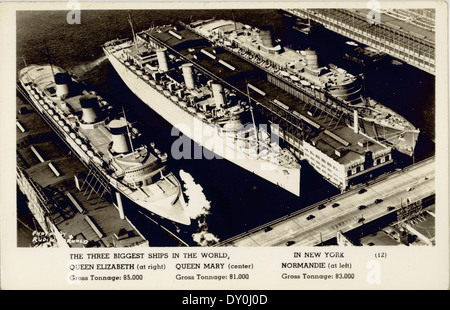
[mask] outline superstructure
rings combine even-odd
[[[219,158],[223,158],[298,196],[300,195],[300,165],[294,155],[287,149],[280,146],[271,136],[269,128],[258,127],[255,122],[251,103],[246,94],[238,91],[210,72],[199,67],[193,58],[195,41],[190,37],[185,37],[177,34],[173,26],[162,26],[137,33],[132,39],[109,41],[104,46],[104,51],[116,71],[133,93],[187,137],[212,152]],[[161,42],[157,36],[168,36],[174,39],[179,47],[185,47],[192,52],[187,58]]]
[[[364,88],[364,78],[362,74],[356,76],[333,64],[326,63],[314,49],[294,50],[284,46],[280,40],[273,38],[272,29],[268,27],[259,29],[236,21],[211,19],[198,21],[188,24],[188,28],[210,41],[213,45],[222,47],[250,62],[268,73],[268,81],[284,89],[300,99],[304,100],[305,96],[312,96],[325,105],[341,114],[343,119],[349,126],[354,127],[356,115],[360,121],[355,125],[367,135],[402,153],[412,156],[419,136],[420,130],[403,117],[391,109],[366,96]]]
[[[110,187],[115,194],[115,199],[123,213],[122,196],[134,204],[163,218],[186,225],[190,225],[190,220],[179,181],[172,172],[166,172],[167,160],[168,156],[157,149],[154,142],[147,144],[139,131],[128,122],[124,111],[110,104],[94,91],[89,89],[86,85],[75,76],[56,66],[51,65],[30,65],[20,70],[19,77],[20,84],[28,95],[33,106],[40,114],[52,122],[52,127],[87,166],[98,172],[99,178],[105,181],[105,186]]]

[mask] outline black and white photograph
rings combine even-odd
[[[416,256],[412,264],[429,257],[430,278],[445,263],[443,278],[429,285],[448,288],[447,134],[448,126],[447,28],[439,25],[448,12],[439,12],[439,2],[428,1],[409,6],[371,0],[352,4],[320,2],[315,7],[293,2],[274,7],[272,3],[208,3],[187,5],[113,2],[109,3],[61,2],[52,5],[20,3],[2,13],[15,23],[7,74],[3,73],[4,90],[12,95],[2,104],[12,110],[8,118],[12,159],[4,166],[13,170],[8,200],[2,203],[2,220],[8,221],[8,246],[38,257],[57,254],[59,268],[50,275],[72,288],[137,285],[155,287],[154,279],[162,277],[162,288],[194,283],[201,288],[271,288],[277,284],[294,290],[309,284],[314,287],[326,280],[333,285],[379,284],[388,266],[402,266],[399,256]],[[220,302],[245,303],[242,298],[228,297]],[[408,283],[406,276],[404,285],[426,285],[429,280]],[[202,301],[191,296],[182,302],[194,304]],[[34,279],[24,287],[35,287],[39,281]],[[265,299],[258,297],[253,302],[263,304]]]

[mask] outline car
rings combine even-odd
[[[265,228],[264,231],[267,232],[271,231],[272,229],[273,228],[269,226]]]
[[[377,204],[382,202],[383,200],[379,198],[375,200],[374,203]]]
[[[320,204],[322,205],[319,205],[318,210],[324,209],[326,206],[324,204]]]
[[[409,187],[405,190],[408,192],[413,190],[415,188],[413,187]]]
[[[312,215],[310,215],[305,219],[310,220],[315,218],[315,216],[311,214]]]
[[[341,204],[337,203],[333,203],[332,206],[334,208],[339,206]]]
[[[296,241],[291,241],[293,240],[289,241],[286,242],[286,246],[290,246],[296,243],[294,242]]]
[[[360,205],[358,208],[358,210],[362,210],[366,208],[366,206],[364,205]]]
[[[357,192],[360,194],[367,192],[365,191],[368,191],[364,188],[361,189]]]
[[[362,218],[359,218],[358,221],[358,223],[360,223],[364,221],[366,219]]]
[[[395,209],[395,207],[393,206],[388,206],[387,209],[389,211],[391,211]]]

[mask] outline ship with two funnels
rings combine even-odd
[[[412,156],[419,136],[420,130],[399,114],[371,98],[366,97],[364,86],[364,78],[362,74],[356,76],[333,64],[324,65],[317,50],[310,48],[303,50],[294,50],[282,45],[281,40],[273,38],[271,27],[256,28],[242,23],[229,20],[222,20],[210,19],[196,21],[184,26],[206,39],[213,45],[220,46],[257,66],[268,73],[268,81],[288,91],[295,96],[312,96],[324,103],[328,108],[334,108],[339,112],[343,112],[349,120],[349,125],[354,127],[353,121],[356,116],[360,119],[359,126],[361,131],[375,139],[398,150],[399,152]]]
[[[159,151],[153,142],[146,144],[144,138],[137,129],[129,124],[122,108],[123,115],[93,90],[88,90],[86,85],[73,75],[56,66],[51,65],[30,65],[20,70],[19,77],[20,84],[28,96],[30,102],[41,115],[50,122],[55,131],[64,138],[70,147],[86,165],[99,171],[102,178],[106,180],[115,190],[118,207],[123,208],[121,194],[138,206],[171,221],[187,225],[191,222],[183,195],[181,184],[172,172],[166,173],[167,154]]]
[[[163,31],[171,33],[174,26],[161,26],[156,29],[152,29],[138,33],[131,39],[120,39],[109,41],[102,46],[111,64],[131,91],[152,109],[187,137],[215,154],[247,170],[295,195],[300,196],[300,165],[295,157],[288,149],[281,147],[266,128],[256,125],[250,100],[247,95],[237,92],[217,78],[207,72],[198,70],[194,63],[176,53],[171,51],[148,34],[153,31]]]

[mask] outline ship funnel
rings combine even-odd
[[[56,73],[54,77],[56,86],[56,96],[61,99],[65,99],[68,96],[69,92],[69,87],[68,85],[70,80],[70,76],[66,73]]]
[[[167,61],[166,54],[167,49],[165,48],[160,48],[162,49],[157,49],[156,52],[159,68],[161,71],[165,72],[169,70]]]
[[[211,84],[214,100],[215,100],[216,108],[218,108],[218,109],[225,105],[225,104],[222,85],[217,83],[213,83]]]
[[[93,95],[84,95],[80,97],[80,103],[82,110],[82,118],[81,120],[85,123],[89,124],[93,123],[97,121],[97,113],[96,111],[99,106],[97,97]]]
[[[127,136],[126,138],[127,132],[127,124],[124,118],[119,118],[121,119],[116,119],[111,121],[108,126],[110,131],[112,135],[112,144],[111,151],[115,153],[128,153],[130,150],[128,143]]]
[[[182,69],[183,75],[186,86],[189,89],[194,89],[195,87],[195,85],[193,77],[193,71],[192,67],[193,65],[189,63],[188,63],[181,65]]]
[[[265,27],[266,28],[261,28],[260,34],[262,43],[263,46],[271,48],[273,47],[272,32],[273,31],[269,28]]]
[[[312,70],[314,70],[318,69],[318,56],[316,51],[314,50],[309,49],[305,50],[307,66],[309,68]]]
[[[353,128],[355,133],[358,133],[359,131],[358,117],[358,113],[356,109],[354,111],[354,128]]]

